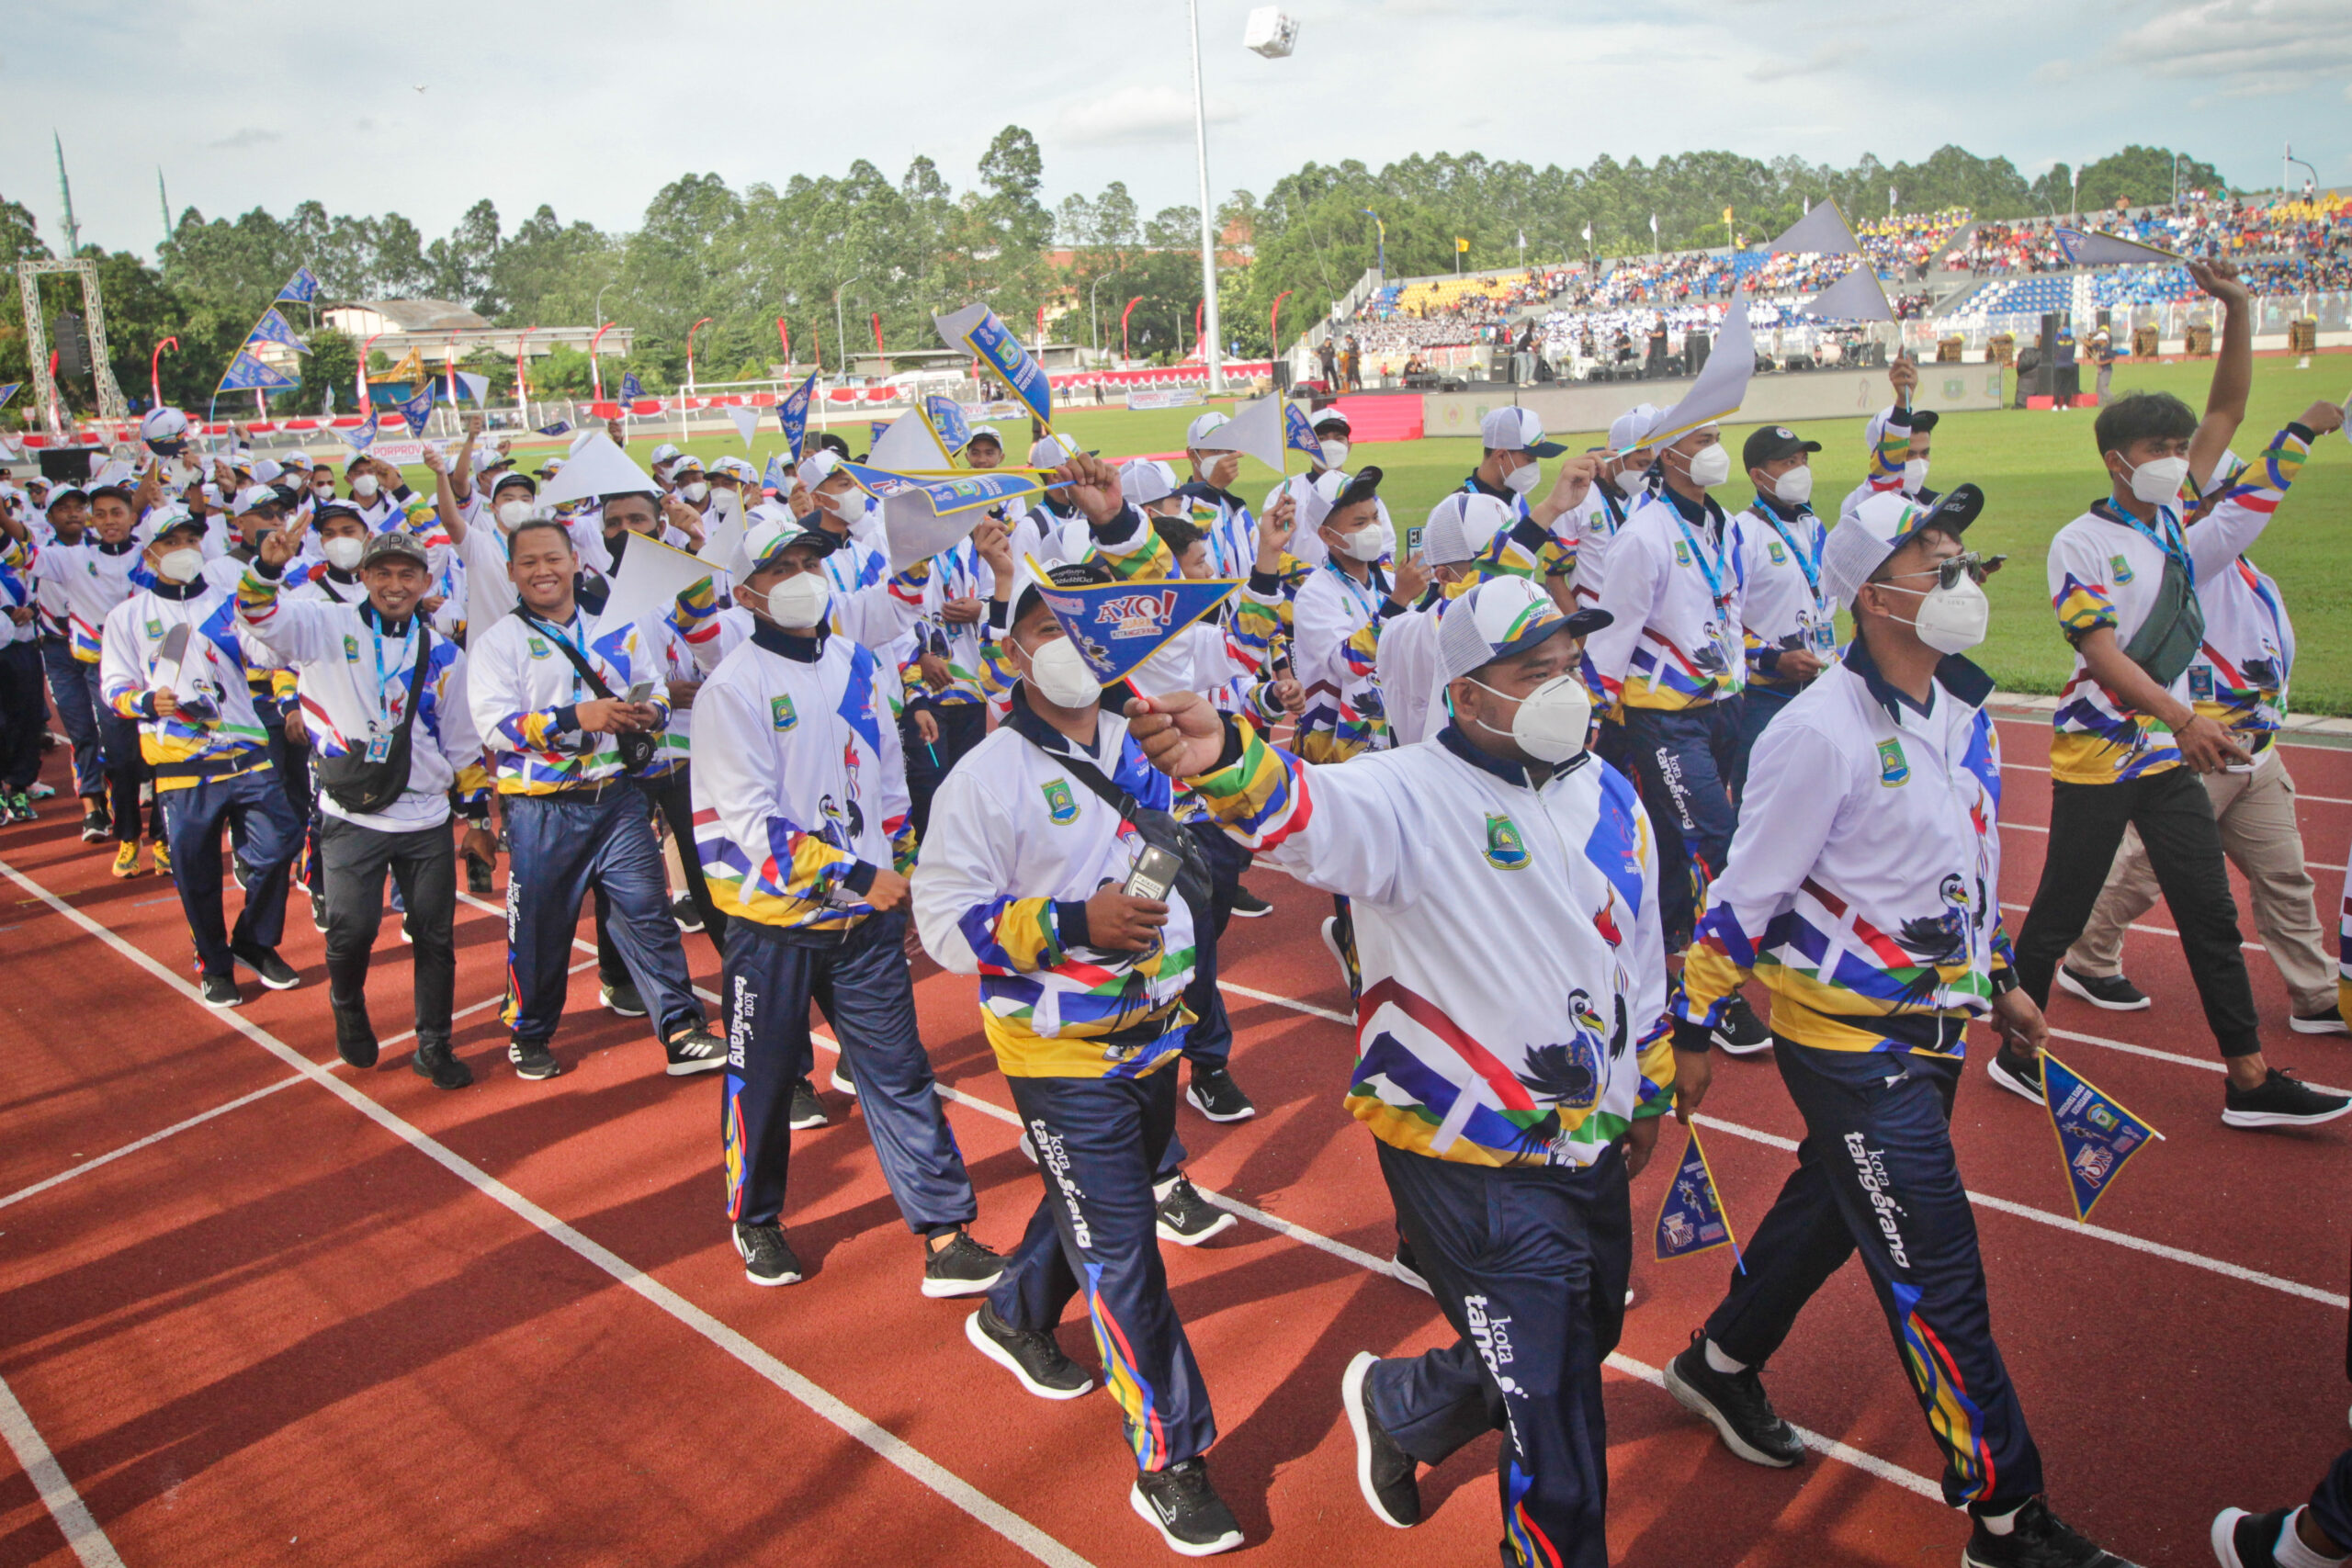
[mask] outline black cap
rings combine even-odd
[[[1384,477],[1383,470],[1376,467],[1367,466],[1357,471],[1331,503],[1332,511],[1374,498]]]
[[[1747,436],[1743,448],[1743,468],[1752,469],[1802,453],[1815,453],[1823,450],[1822,443],[1802,439],[1785,426],[1769,425],[1758,428]]]
[[[1615,623],[1613,613],[1599,608],[1581,608],[1566,617],[1566,629],[1573,637],[1583,638]]]
[[[1913,410],[1910,428],[1915,434],[1930,433],[1939,422],[1939,412],[1932,410]]]
[[[1980,488],[1971,483],[1962,483],[1943,493],[1916,523],[1910,532],[1914,534],[1931,527],[1959,536],[1978,518],[1985,501]]]

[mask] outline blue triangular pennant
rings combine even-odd
[[[778,498],[788,494],[794,482],[794,478],[783,454],[772,454],[767,462],[762,477],[762,486]]]
[[[365,451],[372,446],[379,434],[376,415],[371,411],[356,429],[344,433],[344,438],[354,452]]]
[[[232,359],[216,391],[237,389],[277,390],[297,388],[301,384],[298,377],[289,376],[267,365],[248,350],[241,349]]]
[[[1298,451],[1320,467],[1322,461],[1321,445],[1306,412],[1295,403],[1286,403],[1284,407],[1284,445],[1287,449]]]
[[[309,352],[307,345],[274,305],[266,310],[249,334],[247,341],[248,346],[260,342],[275,343],[305,353]]]
[[[1656,1224],[1655,1255],[1661,1262],[1728,1246],[1733,1248],[1736,1263],[1744,1270],[1736,1238],[1694,1126],[1690,1127],[1684,1156],[1665,1195]]]
[[[320,281],[305,265],[300,267],[276,297],[277,300],[309,303],[315,299],[320,290]]]
[[[1042,581],[1038,586],[1043,601],[1067,633],[1095,677],[1106,684],[1123,678],[1198,620],[1216,609],[1242,585],[1238,580],[1164,579],[1062,588]]]
[[[549,436],[560,436],[569,434],[571,428],[570,423],[565,421],[557,421],[548,425],[536,428],[538,434]]]
[[[1038,423],[1050,427],[1052,406],[1051,386],[1046,372],[990,308],[976,304],[947,316],[934,316],[935,324],[948,347],[969,352],[994,370]]]
[[[424,434],[435,401],[435,384],[428,381],[415,395],[405,400],[397,402],[395,406],[413,434],[421,436]]]
[[[2078,1219],[2084,1221],[2130,1158],[2163,1134],[2044,1051],[2042,1061],[2045,1103],[2062,1152]]]
[[[960,452],[970,441],[969,423],[960,405],[951,398],[935,395],[923,399],[922,406],[925,417],[944,449],[952,454]]]
[[[813,372],[804,383],[777,405],[777,414],[782,430],[786,439],[789,459],[797,464],[802,457],[809,411],[818,378]]]
[[[620,393],[621,398],[625,400],[632,401],[643,399],[646,395],[638,377],[632,371],[624,374]]]

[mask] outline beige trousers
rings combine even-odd
[[[2248,880],[2256,931],[2289,991],[2295,1014],[2317,1013],[2336,1004],[2335,969],[2324,951],[2296,813],[2296,789],[2284,760],[2274,752],[2251,773],[2221,773],[2204,775],[2226,854]],[[2101,978],[2119,975],[2125,930],[2158,900],[2158,883],[2136,831],[2128,829],[2087,927],[2065,956],[2065,966]]]

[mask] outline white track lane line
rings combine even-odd
[[[27,1412],[5,1382],[0,1380],[0,1431],[79,1561],[87,1568],[125,1568],[122,1560],[62,1470]]]
[[[1087,1560],[787,1365],[753,1341],[469,1162],[262,1028],[232,1012],[220,1012],[220,1020],[388,1132],[725,1352],[923,1486],[1030,1556],[1055,1568],[1091,1568]],[[200,1005],[198,988],[166,966],[2,860],[0,873],[177,993]]]
[[[2298,790],[2297,796],[2298,801],[2334,806],[2352,806],[2352,798],[2325,796],[2305,794]],[[2005,761],[2002,766],[2004,772],[2011,771],[2048,774],[2052,770],[2046,766]],[[2334,750],[2319,748],[2300,748],[2311,750]]]
[[[2127,928],[2131,931],[2177,941],[2179,934],[2176,930],[2134,922]],[[2003,901],[2002,909],[2017,911],[2021,914],[2030,911],[2030,905],[2023,902]],[[2241,947],[2244,951],[2267,953],[2267,947],[2259,943],[2242,941]]]
[[[2047,826],[2038,826],[2004,819],[1998,824],[2004,830],[2017,830],[2046,835],[2051,831]],[[2305,863],[2306,869],[2343,874],[2346,868],[2343,863],[2333,863],[2306,860]]]

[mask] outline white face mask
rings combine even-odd
[[[331,566],[346,572],[356,570],[364,552],[365,546],[363,541],[346,536],[336,536],[325,540],[321,547],[322,554]]]
[[[333,481],[322,480],[313,483],[311,487],[314,495],[322,500],[332,499],[334,492]]]
[[[2153,459],[2132,469],[2130,476],[2130,486],[2134,498],[2148,505],[2172,505],[2179,501],[2182,490],[2189,476],[2190,465],[2185,456]]]
[[[1544,682],[1519,702],[1509,734],[1525,756],[1555,766],[1572,760],[1584,750],[1591,719],[1591,701],[1581,682],[1572,674],[1563,674]],[[1472,677],[1473,684],[1500,698],[1510,696]],[[1480,727],[1498,733],[1481,721]]]
[[[1905,461],[1904,471],[1903,490],[1905,494],[1915,495],[1925,487],[1929,468],[1929,460],[1922,458]]]
[[[1777,476],[1773,483],[1773,493],[1778,500],[1786,505],[1800,506],[1808,503],[1813,491],[1814,475],[1809,466],[1802,466]]]
[[[371,474],[364,473],[352,481],[351,490],[353,495],[363,500],[373,498],[379,491],[379,480]]]
[[[503,502],[496,508],[496,521],[501,527],[510,532],[530,518],[533,512],[533,505],[527,502],[516,500]]]
[[[706,481],[697,480],[686,483],[679,487],[681,497],[690,503],[699,503],[709,494],[709,486]]]
[[[1921,642],[1942,654],[1961,654],[1983,643],[1988,629],[1990,603],[1981,585],[1966,575],[1949,589],[1940,584],[1923,592],[1891,583],[1879,584],[1900,592],[1919,593],[1921,604],[1914,625]]]
[[[1336,552],[1365,563],[1374,563],[1388,556],[1395,547],[1394,527],[1385,520],[1376,518],[1351,534],[1342,536],[1329,547]]]
[[[846,523],[854,523],[864,516],[865,509],[865,498],[861,491],[853,489],[843,492],[820,492],[819,499],[829,511]]]
[[[1350,442],[1343,440],[1323,439],[1318,442],[1323,468],[1329,469],[1340,469],[1343,468],[1351,449]]]
[[[802,631],[816,626],[825,618],[830,604],[831,586],[821,570],[803,571],[778,583],[763,594],[767,618],[783,628]]]
[[[724,514],[730,513],[738,505],[738,499],[735,491],[729,489],[718,489],[710,492],[711,509],[715,513]]]
[[[194,581],[201,573],[204,558],[200,549],[182,547],[165,552],[157,562],[157,573],[166,581],[184,584]]]
[[[1531,460],[1510,470],[1504,478],[1504,486],[1515,494],[1523,496],[1532,491],[1541,479],[1541,462]]]
[[[1686,470],[1689,481],[1695,489],[1707,490],[1725,482],[1730,477],[1731,458],[1728,451],[1719,442],[1686,457]]]
[[[1099,701],[1103,687],[1086,662],[1076,645],[1065,636],[1048,641],[1035,649],[1023,648],[1029,660],[1028,679],[1046,701],[1061,708],[1083,708]]]

